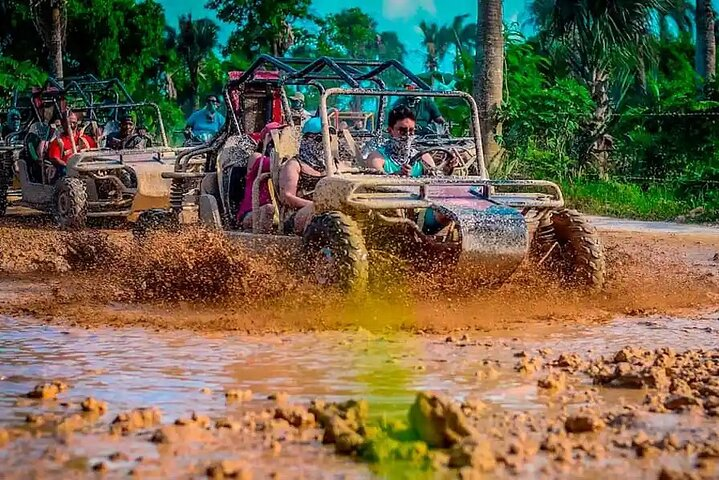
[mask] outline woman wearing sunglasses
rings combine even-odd
[[[418,161],[414,161],[420,152],[413,146],[416,130],[416,120],[413,111],[404,105],[400,105],[392,110],[389,115],[389,126],[388,130],[390,137],[386,144],[370,154],[367,160],[367,167],[389,174],[397,174],[405,176],[417,177],[427,174],[427,171],[435,167],[434,159],[427,153],[420,156]],[[456,162],[451,161],[447,163],[443,173],[450,176]]]

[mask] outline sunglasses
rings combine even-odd
[[[413,128],[404,127],[400,127],[396,129],[401,135],[414,135],[417,129]]]
[[[208,100],[208,103],[216,104],[218,105],[220,103],[219,100]]]

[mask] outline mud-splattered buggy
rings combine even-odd
[[[91,76],[77,79],[65,79],[63,84],[51,79],[41,88],[36,89],[32,95],[32,103],[37,121],[28,127],[25,139],[31,134],[42,140],[31,146],[25,140],[17,158],[4,157],[3,172],[15,170],[21,196],[9,205],[29,207],[52,214],[62,228],[83,228],[89,218],[131,219],[143,210],[169,207],[169,180],[161,178],[161,173],[174,170],[175,151],[169,147],[160,111],[156,104],[145,102],[135,102],[117,79],[101,81]],[[55,141],[49,123],[60,118],[68,128],[66,117],[71,109],[82,116],[82,128],[85,134],[93,136],[99,148],[80,151],[73,144],[73,152],[67,161],[67,175],[55,181],[47,154],[50,142]],[[131,150],[112,150],[104,146],[104,138],[119,127],[119,112],[134,113],[146,120],[145,126],[158,132],[160,147],[149,148],[147,139]],[[0,190],[9,186],[8,174],[0,177]]]
[[[481,270],[485,283],[500,283],[509,277],[525,259],[532,258],[558,271],[574,285],[597,288],[604,282],[605,263],[601,245],[594,228],[576,211],[566,209],[560,188],[552,182],[535,180],[490,180],[484,163],[477,106],[471,96],[462,92],[436,92],[396,62],[337,61],[325,58],[293,68],[288,61],[264,56],[229,85],[226,96],[231,117],[222,134],[210,146],[178,156],[175,172],[163,175],[173,181],[171,212],[146,212],[145,225],[192,223],[198,221],[213,227],[225,229],[233,237],[262,245],[282,243],[308,259],[319,282],[335,284],[346,290],[361,291],[368,287],[369,250],[390,250],[425,265],[428,259],[446,269],[466,259]],[[275,234],[261,235],[255,222],[252,232],[236,231],[233,219],[234,174],[243,170],[235,167],[255,149],[250,136],[270,120],[283,120],[289,127],[273,134],[274,146],[271,173],[259,177],[253,186],[253,212],[259,212],[259,183],[268,180],[276,192],[279,170],[286,160],[297,154],[298,138],[282,87],[291,83],[317,84],[320,91],[319,109],[327,175],[317,185],[313,198],[314,216],[302,236]],[[361,167],[363,154],[380,144],[387,97],[407,95],[463,99],[469,105],[471,138],[445,138],[429,152],[439,164],[460,150],[459,176],[431,176],[412,178],[377,174]],[[354,144],[356,167],[339,172],[335,158],[340,155],[337,138],[331,133],[328,100],[336,95],[373,96],[380,99],[375,132],[367,138],[345,138]],[[378,75],[392,67],[418,86],[414,91],[386,89]],[[432,208],[450,220],[439,233],[427,234],[417,212]],[[189,173],[186,167],[193,154],[207,154],[209,160],[204,173]],[[318,82],[330,79],[346,83],[350,88],[325,88]],[[377,80],[372,88],[361,88],[361,81]],[[282,215],[276,199],[272,199],[276,214]],[[267,66],[276,70],[270,74],[262,68]]]

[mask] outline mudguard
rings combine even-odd
[[[516,270],[528,254],[530,240],[527,224],[522,214],[515,209],[483,201],[479,208],[462,205],[453,202],[433,199],[434,207],[455,221],[460,232],[461,251],[459,261],[469,263],[485,272],[490,283],[504,280]]]

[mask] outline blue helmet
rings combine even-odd
[[[302,134],[318,134],[322,133],[322,125],[320,117],[310,117],[304,124],[302,128]]]

